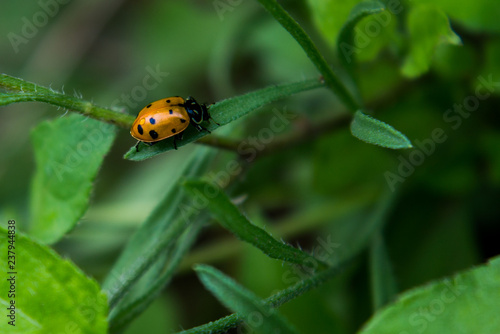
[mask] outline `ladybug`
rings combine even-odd
[[[213,120],[209,114],[207,105],[198,103],[194,98],[190,97],[186,99],[178,96],[166,98],[150,103],[140,111],[130,130],[130,134],[139,141],[135,146],[137,153],[139,143],[143,142],[151,146],[161,140],[174,136],[174,148],[177,150],[176,139],[181,140],[184,131],[190,123],[199,131],[206,131],[212,133],[200,124],[205,121]],[[220,126],[220,124],[214,121],[214,123]]]

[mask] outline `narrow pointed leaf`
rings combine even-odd
[[[246,115],[252,111],[270,103],[300,92],[324,86],[319,80],[314,79],[294,83],[270,86],[256,91],[224,100],[217,103],[209,107],[209,112],[213,119],[222,126],[227,124]],[[148,159],[158,154],[174,149],[173,142],[173,137],[160,141],[152,146],[150,146],[140,143],[138,153],[134,146],[124,155],[126,159],[137,161]],[[181,147],[190,143],[208,134],[208,132],[200,132],[190,125],[183,133],[183,139],[177,142],[177,147]],[[213,131],[220,127],[211,121],[203,125],[210,131]]]
[[[410,333],[417,332],[429,334],[454,333],[500,333],[500,324],[497,320],[500,307],[500,257],[496,257],[486,264],[445,279],[433,282],[425,286],[419,287],[406,292],[400,296],[398,301],[377,312],[359,333],[366,334],[377,334]]]
[[[351,124],[351,133],[357,138],[368,143],[392,149],[398,149],[411,148],[412,145],[405,135],[395,129],[391,126],[383,122],[363,113],[362,111],[357,111],[355,114]]]
[[[333,277],[341,273],[345,266],[351,261],[347,261],[331,267],[305,279],[300,281],[293,285],[274,294],[265,300],[266,304],[274,308],[276,308],[287,302],[292,300],[317,287],[324,283]],[[240,314],[234,313],[230,315],[209,323],[179,332],[177,334],[206,334],[225,333],[230,329],[236,327],[240,322],[244,320]]]
[[[235,312],[239,313],[245,323],[254,331],[265,334],[284,333],[297,333],[297,331],[278,311],[267,304],[253,293],[237,283],[232,279],[216,269],[206,265],[196,265],[195,269],[200,279],[206,288],[224,305]]]
[[[106,297],[97,283],[82,272],[72,263],[63,259],[48,247],[37,243],[22,234],[17,233],[13,239],[8,238],[8,231],[0,226],[0,248],[7,257],[8,246],[12,246],[10,255],[15,254],[15,264],[11,267],[4,266],[0,289],[5,292],[0,296],[3,312],[3,318],[0,324],[0,333],[31,333],[35,334],[58,333],[66,333],[69,327],[73,333],[91,334],[108,333],[106,318],[108,310]],[[14,326],[7,322],[14,319],[9,317],[12,312],[15,316]],[[15,312],[6,309],[11,306],[11,301],[14,301]],[[14,290],[15,296],[8,296],[8,290]],[[7,279],[15,277],[12,281]]]
[[[149,269],[161,260],[166,261],[173,258],[161,259],[160,254],[171,251],[175,254],[175,246],[178,239],[184,232],[199,211],[187,206],[187,200],[183,194],[177,180],[182,176],[189,177],[195,177],[206,171],[208,161],[213,158],[215,150],[205,147],[198,147],[182,165],[170,167],[176,170],[170,174],[171,180],[165,190],[165,196],[158,204],[153,212],[131,238],[119,258],[115,263],[110,273],[104,281],[103,288],[108,294],[112,311],[121,313],[120,317],[127,317],[120,311],[113,311],[115,307],[120,308],[127,306],[119,304],[142,277],[147,274]],[[170,277],[164,277],[165,283]],[[127,300],[126,304],[130,304],[132,300]],[[150,294],[147,290],[144,294]]]
[[[193,203],[197,203],[208,209],[216,220],[225,228],[242,240],[251,244],[258,248],[267,255],[272,258],[278,259],[312,268],[321,267],[326,267],[326,265],[308,254],[287,244],[278,241],[261,228],[254,225],[245,217],[223,192],[220,188],[203,181],[193,181],[184,182],[184,187],[193,200]]]
[[[207,219],[206,215],[197,215],[188,227],[185,233],[176,239],[175,245],[171,247],[171,251],[159,255],[158,259],[151,269],[147,271],[120,303],[110,311],[108,318],[110,331],[115,332],[121,331],[146,309],[147,309],[162,290],[169,282],[175,273],[182,258],[189,250],[194,242],[197,235],[201,228],[202,224],[206,223]]]
[[[73,114],[55,120],[40,123],[32,133],[32,138],[37,166],[32,185],[31,198],[31,234],[45,243],[53,243],[57,241],[73,228],[87,209],[94,179],[101,165],[115,138],[116,130],[114,126],[78,115]]]
[[[378,1],[372,0],[365,0],[353,7],[347,20],[341,29],[337,41],[337,48],[340,59],[347,65],[351,65],[353,61],[353,53],[355,48],[354,37],[354,29],[357,23],[367,16],[381,12],[385,10],[384,4]]]

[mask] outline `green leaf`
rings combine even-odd
[[[30,233],[44,243],[54,243],[72,229],[87,209],[93,181],[102,163],[104,157],[109,150],[114,140],[116,133],[114,126],[78,115],[74,114],[51,121],[42,122],[33,130],[31,138],[34,148],[37,167],[33,180],[31,195],[31,216],[32,221]]]
[[[108,317],[110,332],[119,332],[149,307],[161,291],[169,282],[175,273],[179,264],[183,257],[190,249],[203,223],[206,223],[207,219],[206,215],[200,215],[195,217],[184,233],[179,238],[175,238],[175,243],[173,246],[167,245],[166,249],[172,249],[167,253],[159,254],[155,262],[151,267],[137,282],[130,291],[111,311]]]
[[[331,267],[314,275],[302,280],[287,288],[279,291],[265,300],[265,303],[270,306],[276,308],[291,300],[292,300],[315,288],[324,283],[333,277],[341,273],[349,261],[347,261]],[[178,334],[204,334],[225,333],[230,329],[236,327],[243,319],[241,315],[235,313],[230,315],[206,324],[180,332]]]
[[[313,79],[294,83],[272,86],[242,95],[221,101],[209,107],[209,112],[212,118],[222,126],[238,119],[246,115],[252,111],[272,102],[303,91],[321,87],[324,85],[318,80]],[[173,137],[157,142],[154,146],[150,146],[140,143],[138,153],[134,146],[126,153],[124,157],[130,160],[139,161],[147,159],[161,153],[169,151],[174,149],[173,142]],[[177,142],[177,147],[181,147],[190,143],[208,134],[206,131],[200,132],[190,125],[183,133],[183,139]],[[220,127],[211,121],[204,125],[209,131],[213,131]]]
[[[43,245],[38,244],[22,234],[16,233],[14,239],[9,238],[7,230],[0,226],[0,248],[7,257],[8,246],[14,246],[9,255],[15,254],[15,267],[7,269],[4,264],[4,274],[0,284],[0,289],[4,292],[0,298],[3,311],[3,318],[0,324],[0,333],[65,333],[70,327],[73,332],[93,334],[102,333],[107,333],[107,302],[105,294],[101,292],[99,285],[93,280],[88,277],[69,261],[61,259],[54,251]],[[15,327],[8,324],[9,319],[6,315],[11,312],[6,309],[15,300]],[[7,291],[14,290],[15,296],[9,297]],[[14,281],[8,281],[9,277],[15,277]],[[7,274],[8,270],[16,274]]]
[[[340,31],[337,41],[337,47],[340,58],[345,64],[349,65],[353,62],[352,55],[355,47],[354,38],[354,28],[359,21],[368,16],[381,12],[385,10],[384,4],[378,1],[370,0],[365,0],[353,7],[346,22],[345,22]]]
[[[391,263],[389,258],[381,232],[379,232],[373,236],[371,243],[370,254],[371,287],[372,291],[374,310],[378,310],[393,299],[397,292],[396,284],[392,269]]]
[[[414,78],[419,76],[429,70],[436,47],[443,43],[455,45],[462,45],[460,37],[451,29],[449,21],[445,13],[438,8],[432,5],[416,5],[410,12],[407,21],[410,38],[410,52],[405,61],[402,67],[402,72],[406,77]]]
[[[205,172],[208,164],[213,158],[216,151],[206,147],[198,147],[186,157],[180,160],[184,162],[180,165],[171,164],[168,168],[165,175],[169,175],[165,189],[165,196],[158,204],[153,212],[131,238],[117,261],[103,283],[103,288],[108,294],[111,307],[111,327],[120,326],[129,321],[147,306],[143,301],[158,293],[172,276],[180,258],[187,250],[186,243],[190,244],[189,238],[180,243],[178,241],[189,227],[194,225],[193,229],[199,229],[201,225],[197,223],[199,211],[188,206],[186,197],[181,191],[178,180],[181,176],[190,177],[196,177]],[[132,297],[124,299],[129,293],[133,293]],[[151,269],[156,275],[148,274]],[[146,281],[139,282],[144,276]],[[160,276],[160,270],[165,270]],[[191,232],[196,234],[196,230]]]
[[[496,320],[500,306],[500,257],[496,257],[487,264],[461,273],[451,278],[436,281],[425,286],[413,289],[402,294],[397,302],[388,306],[376,314],[359,333],[368,334],[411,333],[415,332],[432,334],[451,333],[477,333],[492,334],[500,332],[500,326]]]
[[[269,257],[301,265],[315,269],[319,266],[326,267],[325,264],[306,253],[287,244],[280,242],[275,239],[265,231],[250,222],[218,187],[203,181],[193,181],[184,181],[184,187],[193,200],[193,206],[200,208],[207,207],[217,221],[225,228],[242,240],[251,244],[258,248]]]
[[[368,143],[388,148],[395,149],[411,148],[412,145],[405,135],[395,129],[391,126],[383,122],[365,114],[362,111],[358,110],[355,114],[350,127],[352,135],[361,140]]]
[[[214,268],[206,265],[196,265],[195,269],[200,279],[206,288],[216,296],[220,302],[230,309],[240,314],[246,324],[251,329],[260,333],[297,333],[297,330],[275,309],[266,304],[263,300],[259,299],[255,294],[241,286],[232,279]]]

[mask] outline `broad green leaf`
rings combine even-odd
[[[4,292],[0,298],[3,312],[3,318],[0,324],[0,333],[31,333],[35,334],[58,333],[65,333],[70,327],[73,332],[93,334],[107,333],[107,325],[106,318],[108,309],[106,297],[96,282],[88,277],[70,262],[61,258],[52,250],[48,247],[37,243],[22,234],[16,233],[14,239],[8,238],[8,231],[0,226],[0,248],[6,257],[10,246],[11,255],[15,254],[15,267],[5,267],[3,278],[0,282],[0,289]],[[6,309],[15,301],[15,327],[7,323],[14,319],[7,317],[13,312]],[[15,296],[8,296],[8,290],[15,290]],[[15,280],[7,280],[15,276]],[[8,260],[5,256],[5,266]]]
[[[402,67],[402,72],[406,77],[415,78],[428,71],[430,67],[435,50],[438,45],[443,43],[457,45],[462,45],[460,37],[451,29],[449,21],[445,13],[437,7],[430,5],[417,5],[411,10],[407,19],[407,23],[410,36],[410,51]]]
[[[103,284],[103,288],[108,294],[112,311],[120,313],[119,319],[127,317],[121,310],[113,311],[115,307],[122,308],[134,302],[129,299],[122,305],[118,304],[130,291],[142,277],[148,273],[148,269],[156,270],[160,267],[166,266],[168,261],[176,261],[175,255],[178,239],[195,219],[199,211],[189,206],[188,201],[181,191],[178,180],[181,176],[190,177],[200,176],[206,170],[208,163],[214,156],[215,150],[205,147],[199,147],[189,154],[181,165],[171,165],[172,170],[165,190],[165,196],[158,204],[153,212],[131,238]],[[153,291],[145,290],[136,295],[149,296]],[[167,258],[160,257],[160,254],[170,254]],[[151,286],[157,283],[153,275],[154,282],[148,282]],[[171,275],[163,277],[165,283]]]
[[[412,145],[405,135],[395,129],[391,126],[383,122],[363,113],[362,111],[358,110],[355,114],[350,127],[352,135],[361,140],[368,143],[388,148],[395,149],[411,148]]]
[[[207,208],[218,222],[225,228],[242,240],[251,244],[258,248],[267,255],[272,258],[278,259],[316,269],[318,266],[325,267],[325,264],[306,253],[287,244],[278,241],[264,230],[248,221],[247,219],[229,199],[220,188],[206,182],[193,180],[184,182],[183,186],[191,197],[193,201],[193,205],[200,209]]]
[[[379,13],[385,10],[384,4],[378,1],[370,0],[365,0],[353,7],[346,22],[345,22],[340,31],[337,42],[337,47],[339,56],[344,63],[348,65],[352,64],[353,58],[353,54],[356,53],[356,47],[354,41],[354,28],[358,22],[364,18],[373,14]]]
[[[402,294],[398,301],[377,312],[359,333],[369,334],[417,333],[439,334],[446,333],[470,333],[493,334],[500,332],[500,325],[497,320],[500,307],[500,257],[496,257],[486,264],[461,273],[449,278],[433,282],[425,286],[413,289]]]
[[[381,232],[380,231],[374,235],[371,242],[370,255],[371,286],[373,299],[374,310],[378,310],[393,299],[397,292],[396,284],[392,269],[391,263],[389,258]]]
[[[232,279],[216,269],[206,265],[196,265],[195,269],[200,279],[206,288],[215,295],[220,302],[230,309],[240,314],[247,326],[251,329],[260,333],[297,333],[297,331],[283,316],[278,313],[276,309],[268,305],[254,294],[237,283]]]
[[[300,92],[324,86],[319,80],[313,79],[304,81],[288,84],[278,85],[272,86],[239,96],[227,99],[219,102],[209,107],[210,114],[214,120],[222,126],[227,124],[246,115],[250,112],[267,104]],[[141,143],[139,146],[139,153],[133,146],[125,155],[126,159],[137,161],[148,159],[158,154],[174,149],[173,142],[173,137],[160,141],[153,146],[149,146]],[[177,147],[181,147],[190,143],[206,135],[208,132],[199,132],[195,128],[190,126],[184,132],[182,141],[177,141]],[[219,126],[211,121],[203,125],[210,131],[216,130]]]
[[[116,130],[114,126],[78,115],[73,114],[51,121],[42,122],[33,130],[31,138],[34,148],[37,167],[32,183],[31,200],[31,217],[32,221],[30,233],[35,237],[45,243],[53,243],[57,241],[73,228],[87,209],[93,181],[102,163],[104,157],[110,149],[116,134]]]

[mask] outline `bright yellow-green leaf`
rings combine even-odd
[[[500,256],[492,260],[487,264],[461,273],[453,277],[434,282],[428,285],[411,290],[401,295],[398,301],[388,306],[376,314],[359,333],[366,334],[421,333],[431,334],[454,333],[470,333],[495,334],[500,332],[500,323],[496,321],[500,307]]]
[[[109,124],[75,114],[71,115],[54,120],[40,123],[32,133],[32,138],[37,166],[32,185],[31,202],[31,234],[45,243],[52,243],[57,241],[73,228],[87,209],[93,182],[105,156],[114,140],[117,128]]]
[[[62,259],[52,250],[46,246],[38,244],[27,237],[17,233],[14,239],[8,238],[8,231],[0,226],[0,248],[6,257],[8,253],[8,246],[13,246],[10,254],[15,256],[15,264],[7,270],[7,259],[5,256],[4,274],[0,284],[0,288],[3,292],[0,298],[3,314],[0,329],[0,333],[28,333],[32,334],[65,333],[70,329],[73,333],[92,334],[107,333],[107,315],[108,309],[106,297],[96,282],[89,278],[70,262]],[[15,315],[15,323],[15,327],[7,323],[14,320],[6,315]],[[7,310],[13,301],[15,310]],[[15,274],[7,274],[8,271]]]

